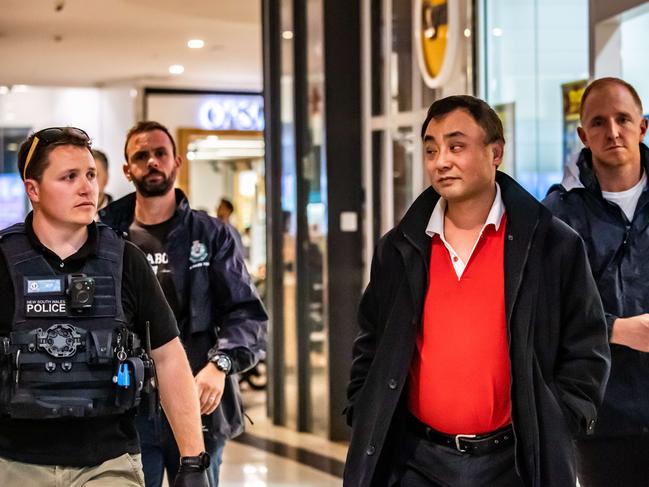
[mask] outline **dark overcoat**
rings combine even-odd
[[[582,241],[572,229],[556,218],[511,178],[499,171],[497,179],[507,214],[505,249],[505,303],[512,382],[511,397],[517,471],[527,486],[542,487],[574,486],[576,477],[572,439],[578,432],[592,430],[610,368],[610,357],[604,312],[591,272]],[[428,274],[431,240],[424,231],[439,196],[430,188],[418,197],[399,224],[381,239],[375,251],[370,280],[359,307],[359,334],[354,345],[347,414],[352,431],[343,484],[349,487],[387,486],[407,417],[407,379],[415,348],[428,282],[436,277]]]

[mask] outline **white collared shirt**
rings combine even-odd
[[[498,184],[496,182],[496,195],[486,220],[472,249],[467,262],[463,262],[459,255],[455,251],[445,238],[444,233],[444,219],[447,203],[445,199],[440,197],[433,211],[426,229],[426,234],[432,238],[436,233],[440,238],[449,253],[454,269],[459,281],[485,229],[489,225],[493,225],[498,231],[505,211],[505,207],[501,196],[501,192]]]

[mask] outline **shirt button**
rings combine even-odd
[[[397,381],[394,379],[390,379],[388,382],[388,387],[393,390],[395,390],[397,387]]]
[[[372,444],[371,444],[367,447],[366,452],[366,454],[369,456],[375,455],[374,454],[376,450],[374,445]]]
[[[454,262],[457,262],[459,260],[457,256],[454,256],[453,259]]]

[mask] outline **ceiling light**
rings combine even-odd
[[[471,34],[471,30],[468,28],[467,27],[464,31],[464,35],[466,38],[470,38]]]
[[[187,46],[190,48],[194,49],[198,49],[203,48],[205,44],[203,40],[199,39],[192,39],[188,41]]]
[[[184,71],[184,66],[180,65],[171,65],[169,68],[169,73],[174,74],[182,74]]]
[[[502,36],[503,34],[503,29],[498,27],[494,27],[492,31],[493,36],[498,37]]]
[[[12,90],[15,93],[23,93],[28,91],[28,87],[27,85],[23,85],[19,84],[17,85],[13,85]]]
[[[9,88],[10,87],[2,85],[4,86],[0,86],[0,95],[5,95],[9,93]]]
[[[292,31],[288,30],[284,31],[283,30],[282,35],[283,39],[288,40],[294,39],[293,38],[294,36]]]

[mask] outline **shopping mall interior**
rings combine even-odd
[[[649,106],[649,69],[643,55],[645,36],[649,29],[649,2],[637,0],[253,0],[43,0],[36,2],[0,0],[0,228],[23,220],[30,209],[16,165],[19,144],[33,131],[52,126],[81,126],[109,159],[107,192],[116,199],[134,190],[122,171],[125,132],[138,120],[156,120],[170,128],[183,161],[176,184],[185,192],[192,207],[214,216],[223,197],[234,204],[231,222],[242,237],[246,266],[271,316],[266,360],[241,385],[250,422],[244,434],[226,445],[221,484],[227,487],[340,486],[350,432],[343,416],[359,298],[369,278],[371,256],[377,240],[398,222],[418,194],[427,186],[419,134],[429,104],[449,94],[473,94],[486,100],[501,116],[507,141],[503,169],[540,200],[562,176],[564,167],[582,147],[575,131],[580,97],[589,79],[608,75],[621,77],[635,86],[645,106]],[[425,13],[432,4],[444,6],[444,16],[435,19]]]

